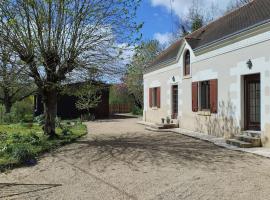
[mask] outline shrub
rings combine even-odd
[[[22,163],[28,163],[33,161],[31,160],[35,160],[35,156],[36,156],[32,148],[31,149],[31,145],[25,144],[15,144],[13,145],[9,145],[11,146],[9,151],[10,151],[12,157]]]
[[[33,112],[33,103],[31,99],[32,98],[28,98],[24,100],[19,102],[16,102],[13,107],[13,112],[14,110],[15,115],[21,119],[24,119],[28,114],[28,118],[30,116],[32,116]]]
[[[40,126],[44,125],[45,123],[45,117],[42,113],[41,115],[37,116],[34,118],[34,122],[38,123]]]
[[[9,124],[18,122],[17,121],[17,119],[15,115],[13,114],[15,113],[10,112],[12,113],[5,113],[3,116],[3,122]]]
[[[132,110],[132,114],[135,115],[143,115],[143,110],[139,108],[136,106],[134,106]]]
[[[0,142],[3,141],[7,140],[8,137],[7,133],[3,132],[0,132]]]

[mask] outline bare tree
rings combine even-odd
[[[208,8],[203,8],[200,1],[198,0],[192,0],[191,4],[188,11],[185,15],[183,15],[182,19],[176,22],[177,31],[174,34],[173,41],[177,41],[180,38],[184,37],[189,34],[189,33],[197,30],[211,21],[216,17],[220,11],[218,8],[217,4],[212,3],[210,7]]]
[[[55,135],[55,120],[57,108],[57,96],[59,92],[59,86],[73,72],[84,70],[94,69],[102,73],[112,74],[117,72],[118,68],[107,64],[117,57],[117,44],[122,43],[130,44],[136,40],[134,34],[136,34],[141,26],[134,21],[134,17],[140,0],[127,0],[123,1],[117,0],[25,0],[2,0],[0,3],[0,40],[2,44],[6,45],[16,52],[24,63],[27,65],[28,75],[33,78],[43,98],[45,121],[44,132],[53,138]]]
[[[227,12],[228,12],[232,10],[234,10],[243,6],[244,5],[245,5],[253,1],[254,0],[231,0],[227,8]]]
[[[35,88],[33,85],[33,80],[30,79],[23,71],[24,67],[19,63],[19,59],[6,47],[2,45],[0,45],[0,103],[2,103],[5,107],[5,111],[6,113],[10,113],[12,106],[15,102],[20,101],[26,98],[35,92]]]

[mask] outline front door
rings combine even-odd
[[[245,129],[248,130],[256,130],[258,131],[262,128],[260,127],[261,121],[261,95],[260,78],[260,74],[257,74],[253,75],[248,75],[244,77],[245,93]]]
[[[178,115],[178,85],[173,85],[172,88],[172,119],[177,119]]]

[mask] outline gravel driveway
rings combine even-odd
[[[133,118],[117,119],[88,123],[89,134],[76,143],[64,147],[43,157],[36,166],[20,168],[4,174],[0,174],[0,199],[68,199],[109,200],[114,199],[118,200],[127,199],[137,200],[144,199],[149,200],[172,199],[179,200],[183,199],[202,200],[243,200],[263,200],[270,199],[270,159],[263,158],[253,155],[223,149],[209,143],[173,133],[157,133],[145,131],[143,126],[136,124],[137,119]]]

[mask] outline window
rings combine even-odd
[[[199,107],[200,109],[201,110],[210,110],[210,82],[208,81],[202,81],[204,82],[200,82],[199,93],[200,102],[199,100],[200,105]]]
[[[190,52],[191,51],[187,50],[184,56],[184,76],[186,76],[190,75]]]
[[[153,107],[157,107],[157,88],[153,88],[152,93],[152,105]]]
[[[192,110],[193,112],[197,112],[199,110],[203,111],[208,110],[212,113],[217,113],[218,107],[218,81],[217,79],[213,79],[213,80],[197,82],[193,82],[192,85]]]
[[[149,91],[149,103],[150,107],[155,107],[160,108],[160,87],[156,87],[154,88],[150,88]]]

